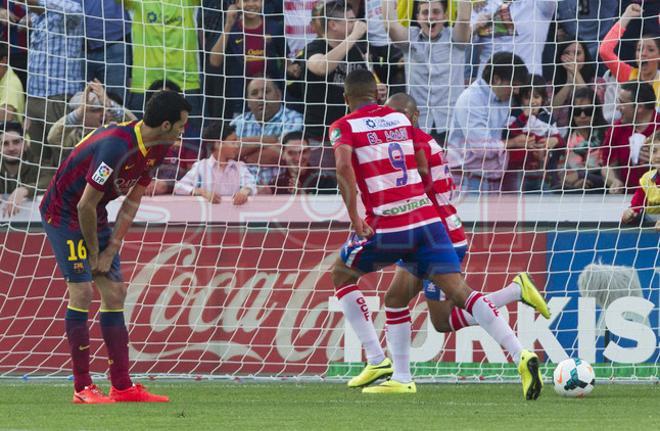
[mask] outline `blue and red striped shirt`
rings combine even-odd
[[[131,122],[118,125],[102,127],[87,135],[75,148],[58,169],[48,188],[40,206],[41,214],[48,223],[56,227],[65,226],[73,230],[79,230],[77,206],[87,184],[105,194],[97,207],[97,222],[100,229],[107,223],[107,203],[128,192],[134,186],[138,184],[146,187],[152,179],[152,171],[161,164],[171,145],[170,143],[145,146],[140,131],[141,122]]]

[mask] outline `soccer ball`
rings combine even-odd
[[[574,359],[566,359],[558,364],[554,372],[554,387],[556,392],[560,395],[567,397],[583,397],[592,392],[595,384],[595,374],[591,365],[583,360],[578,358]]]

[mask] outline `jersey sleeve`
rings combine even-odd
[[[329,134],[331,143],[333,148],[336,148],[341,145],[348,145],[353,147],[352,134],[348,124],[344,121],[337,121],[331,125]]]
[[[99,140],[95,145],[95,150],[93,154],[93,158],[89,166],[86,176],[86,182],[99,191],[105,191],[110,183],[111,176],[116,170],[121,168],[121,163],[124,159],[128,151],[128,146],[126,142],[120,139],[107,138]]]

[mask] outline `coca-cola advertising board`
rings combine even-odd
[[[349,232],[346,223],[318,226],[303,223],[272,227],[166,225],[132,229],[121,250],[123,279],[129,284],[125,316],[130,325],[130,350],[133,373],[209,374],[220,375],[323,375],[330,363],[360,360],[360,348],[346,331],[343,317],[334,299],[329,270]],[[44,234],[38,231],[0,233],[0,354],[0,374],[68,372],[69,364],[63,319],[66,305],[66,287]],[[545,285],[546,251],[545,233],[509,233],[482,233],[473,236],[466,268],[469,283],[475,288],[490,291],[501,288],[520,270],[532,271],[540,287]],[[438,334],[431,330],[422,300],[415,304],[412,360],[458,361],[506,360],[505,355],[480,332],[459,332],[459,336]],[[391,279],[392,268],[363,277],[360,286],[374,312],[374,320],[379,333],[383,334],[384,313],[379,310],[380,300]],[[107,365],[97,320],[98,297],[90,311],[95,317],[91,325],[93,371],[105,372]],[[513,305],[508,311],[510,322],[515,325],[519,308]],[[455,346],[467,344],[471,347],[458,351]]]

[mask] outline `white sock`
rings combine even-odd
[[[343,286],[337,289],[335,294],[340,302],[342,309],[344,315],[357,335],[365,351],[368,363],[372,365],[376,365],[380,363],[385,359],[385,355],[381,346],[364,297],[355,284]]]
[[[479,292],[472,292],[465,303],[465,308],[469,313],[473,315],[478,324],[502,346],[509,352],[513,358],[515,363],[519,362],[522,346],[519,340],[509,325],[500,315],[495,305]]]
[[[511,282],[509,285],[499,290],[485,296],[498,308],[502,307],[514,302],[521,300],[521,287],[517,283]]]
[[[403,383],[407,383],[412,381],[410,366],[411,332],[411,316],[408,307],[400,308],[392,308],[386,307],[386,337],[388,349],[392,358],[394,372],[391,379]]]

